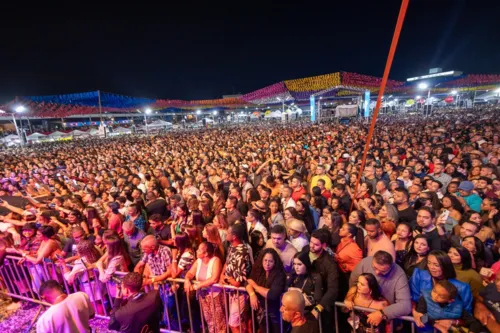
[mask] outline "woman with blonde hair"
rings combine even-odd
[[[91,240],[81,240],[77,246],[77,251],[80,257],[80,258],[75,261],[73,267],[70,269],[64,259],[64,258],[59,259],[58,262],[62,268],[64,279],[70,284],[74,284],[74,280],[78,277],[81,283],[81,290],[87,294],[92,302],[97,306],[97,312],[100,314],[104,314],[103,305],[101,302],[95,302],[103,300],[103,296],[105,293],[105,286],[94,278],[93,268],[95,268],[95,263],[100,259],[101,255]],[[88,274],[84,274],[85,270]]]
[[[222,262],[225,262],[225,254],[224,247],[222,243],[222,240],[220,236],[219,230],[214,224],[210,223],[208,223],[204,228],[202,234],[203,238],[207,241],[213,244],[216,249],[214,254],[220,258]]]
[[[396,224],[398,220],[398,212],[394,205],[389,203],[385,203],[380,209],[377,215],[374,214],[370,208],[366,205],[362,205],[362,208],[367,218],[374,218],[379,220],[381,224],[381,228],[386,235],[390,238],[395,234],[396,228]]]

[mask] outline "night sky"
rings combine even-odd
[[[209,1],[162,1],[163,5],[141,3],[108,5],[69,1],[56,5],[54,1],[40,2],[34,8],[30,3],[19,1],[1,7],[0,32],[0,104],[18,95],[61,94],[97,90],[135,96],[170,99],[205,99],[220,98],[223,94],[246,93],[279,81],[334,72],[341,70],[377,76],[382,75],[401,0],[331,0],[326,2],[304,1],[293,3],[234,1],[227,3]],[[431,67],[461,70],[468,73],[500,73],[500,1],[464,0],[411,0],[390,78],[402,80],[410,76],[426,74]]]

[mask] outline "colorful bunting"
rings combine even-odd
[[[284,82],[288,90],[295,92],[301,92],[318,90],[322,90],[339,85],[341,84],[340,77],[340,73],[335,73],[305,78],[285,81]]]

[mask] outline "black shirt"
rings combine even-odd
[[[159,325],[161,317],[162,308],[162,304],[159,292],[157,289],[147,293],[141,293],[127,300],[116,298],[108,326],[109,329],[124,332],[136,333],[137,332],[150,332],[154,333],[159,332]]]
[[[146,206],[146,211],[147,209],[148,216],[152,216],[154,214],[159,214],[162,218],[166,218],[167,217],[169,213],[167,208],[166,201],[162,199],[158,199],[151,202]]]
[[[171,235],[171,230],[170,225],[164,225],[160,231],[158,231],[155,229],[153,229],[155,238],[158,240],[169,240],[173,237]]]
[[[311,315],[309,316],[305,315],[307,320],[304,325],[292,327],[291,333],[318,333],[319,331],[319,323],[317,319]]]
[[[443,250],[444,248],[441,237],[438,232],[438,228],[434,228],[433,230],[427,233],[423,233],[426,237],[427,238],[430,250]],[[421,228],[417,228],[418,231]]]
[[[398,210],[398,223],[400,223],[404,222],[408,223],[412,226],[412,230],[416,228],[416,224],[417,212],[411,207],[409,207],[403,210]]]

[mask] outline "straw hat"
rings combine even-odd
[[[299,232],[304,233],[308,230],[307,229],[305,225],[301,220],[295,219],[289,219],[291,220],[287,221],[287,228]]]

